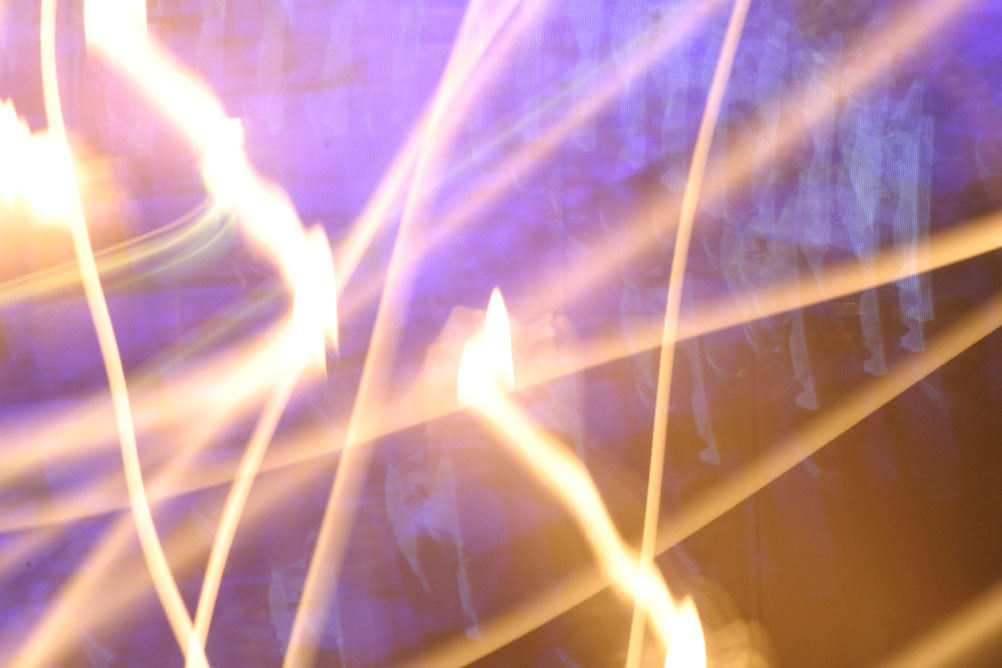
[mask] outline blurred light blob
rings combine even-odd
[[[6,99],[0,105],[0,144],[3,148],[3,155],[0,159],[0,197],[10,209],[26,211],[33,221],[42,224],[64,224],[68,218],[71,201],[70,197],[73,172],[72,160],[66,147],[58,141],[47,131],[32,133],[27,125],[18,115],[11,101]]]
[[[489,300],[483,331],[473,336],[465,345],[460,361],[457,383],[457,395],[460,405],[475,405],[485,400],[495,393],[502,393],[514,389],[514,377],[511,340],[511,327],[506,307],[499,289],[495,288]]]
[[[675,618],[671,625],[674,630],[672,640],[667,649],[665,668],[677,667],[696,668],[707,668],[706,646],[701,622],[695,603],[691,597],[686,597],[676,607],[674,613]]]
[[[300,275],[296,281],[296,289],[293,307],[293,322],[297,346],[308,358],[308,362],[316,362],[322,369],[325,364],[325,350],[328,343],[336,352],[339,346],[337,305],[337,286],[330,246],[324,229],[318,225],[309,230]]]

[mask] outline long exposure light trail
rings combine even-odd
[[[94,253],[62,112],[56,74],[56,0],[41,2],[42,93],[49,130],[33,134],[7,103],[0,126],[28,148],[22,173],[0,160],[0,204],[27,206],[36,223],[54,222],[67,227],[76,259],[0,283],[0,305],[18,305],[62,292],[78,300],[77,270],[110,390],[110,398],[93,393],[5,418],[0,436],[13,443],[0,457],[0,483],[29,486],[41,467],[96,465],[88,479],[38,507],[4,498],[0,532],[25,530],[0,557],[0,575],[55,543],[62,524],[118,510],[96,541],[15,647],[9,665],[26,668],[63,661],[73,641],[67,630],[84,613],[98,627],[118,619],[149,593],[149,577],[187,668],[209,668],[206,645],[226,567],[241,524],[253,530],[281,500],[328,467],[297,467],[301,463],[339,460],[292,620],[283,666],[312,665],[319,647],[313,634],[333,605],[371,458],[379,437],[464,410],[453,395],[426,394],[426,367],[412,384],[398,388],[396,348],[405,340],[406,300],[431,252],[455,240],[583,126],[600,115],[673,48],[698,33],[724,2],[689,3],[668,27],[646,30],[639,21],[616,59],[578,70],[568,85],[479,142],[469,158],[449,163],[467,117],[553,3],[474,0],[466,6],[437,88],[381,180],[334,253],[322,228],[303,224],[289,194],[252,168],[237,126],[211,88],[148,34],[145,1],[88,0],[83,4],[87,49],[121,77],[195,149],[208,201],[189,215],[151,232]],[[491,385],[494,371],[473,381],[460,375],[460,392],[497,435],[566,507],[594,549],[599,565],[576,571],[558,589],[541,591],[509,613],[474,621],[482,636],[475,644],[451,628],[443,645],[413,658],[442,667],[477,660],[613,584],[635,599],[625,663],[631,668],[641,664],[646,617],[668,652],[668,666],[706,664],[698,613],[691,599],[676,602],[652,558],[714,522],[1002,325],[1002,294],[928,341],[927,347],[809,421],[744,468],[713,482],[665,519],[660,519],[674,347],[680,341],[924,274],[1002,248],[1002,214],[991,215],[930,237],[901,242],[870,257],[812,269],[812,280],[797,282],[795,266],[782,282],[682,309],[686,259],[699,204],[724,199],[768,167],[775,167],[854,95],[861,95],[973,2],[966,0],[910,5],[890,14],[886,27],[860,32],[834,66],[790,96],[776,97],[766,115],[785,119],[769,151],[759,151],[754,129],[714,160],[709,149],[750,1],[735,0],[700,127],[683,197],[652,197],[635,220],[615,221],[617,231],[569,287],[564,276],[536,276],[526,312],[551,315],[649,250],[640,219],[672,215],[661,227],[676,233],[664,318],[659,324],[638,317],[635,337],[598,335],[519,366],[519,383],[504,372],[506,389],[528,388],[646,350],[660,350],[645,509],[639,555],[624,543],[584,462]],[[175,355],[191,364],[157,378],[163,356],[127,373],[107,302],[115,292],[215,251],[229,220],[279,272],[281,288],[243,296],[236,306],[249,312],[284,301],[278,321],[233,343],[218,333],[238,329],[232,322],[189,333],[209,355],[196,360],[192,349]],[[321,429],[296,431],[296,443],[275,453],[279,422],[299,388],[324,386],[328,350],[340,348],[339,321],[354,320],[375,302],[377,309],[356,389],[341,386],[349,410]],[[983,643],[999,624],[997,596],[991,593],[896,659],[901,666],[946,664]],[[189,528],[158,534],[153,505],[189,492],[230,484],[208,547]],[[545,127],[538,139],[503,155],[468,186],[462,182],[482,157],[567,103],[568,112]],[[355,280],[361,263],[400,215],[385,275]],[[254,425],[240,456],[211,447],[228,428],[242,429]],[[180,578],[204,567],[194,620],[179,590]],[[102,598],[98,584],[120,567],[125,588]],[[123,468],[109,473],[102,458],[117,438]],[[53,170],[51,193],[43,189],[38,164]],[[142,560],[128,558],[136,531]],[[437,196],[449,203],[443,216],[434,211]],[[350,664],[341,636],[336,651]],[[259,473],[279,471],[264,484]]]
[[[677,225],[667,293],[657,375],[650,462],[640,552],[640,568],[652,563],[661,503],[674,357],[686,264],[704,175],[714,134],[737,49],[745,24],[750,2],[746,0],[735,0],[709,90],[697,137],[682,199],[679,221]],[[638,668],[642,654],[645,617],[640,608],[640,600],[637,596],[633,609],[626,664],[627,668]]]
[[[938,668],[979,663],[983,665],[983,650],[996,650],[1002,626],[1002,582],[979,596],[969,604],[924,634],[916,641],[880,664],[880,668]]]
[[[304,643],[307,610],[325,610],[333,592],[335,580],[340,571],[347,540],[354,523],[353,509],[367,470],[370,454],[367,442],[359,440],[358,436],[384,383],[391,361],[389,350],[400,332],[394,312],[397,292],[407,285],[409,272],[401,266],[399,259],[408,248],[414,208],[424,185],[425,169],[438,158],[441,125],[447,108],[438,101],[449,89],[449,81],[455,63],[465,61],[471,49],[474,54],[485,46],[475,43],[469,44],[461,34],[455,44],[440,85],[430,106],[433,115],[429,120],[408,192],[404,210],[386,272],[384,291],[379,304],[355,399],[346,429],[343,451],[320,526],[316,545],[311,556],[283,663],[284,668],[312,663],[313,650]],[[475,3],[466,9],[462,26],[470,31],[475,11],[486,11],[485,7]]]
[[[678,337],[683,340],[740,325],[747,322],[828,301],[907,278],[915,272],[924,273],[958,263],[1002,247],[1002,216],[998,214],[958,225],[929,239],[928,252],[918,255],[918,265],[910,265],[910,251],[890,248],[875,259],[873,271],[864,271],[855,260],[826,269],[815,281],[799,287],[779,286],[747,294],[738,302],[728,299],[698,305],[680,320]],[[279,348],[271,344],[257,352],[239,346],[212,367],[202,368],[183,385],[180,378],[153,394],[138,393],[136,414],[143,431],[156,430],[162,415],[152,407],[161,403],[161,396],[190,396],[210,378],[232,378],[225,395],[233,399],[249,388],[264,386],[252,382]],[[527,359],[516,384],[520,390],[659,346],[660,328],[652,323],[643,338],[631,345],[618,341],[584,342],[570,365],[551,366]],[[46,452],[62,459],[87,453],[69,447],[71,443],[98,448],[107,437],[102,431],[89,435],[82,431],[86,416],[93,416],[98,407],[90,404],[77,413],[62,416],[52,425],[53,418],[29,417],[27,432],[8,427],[4,431],[13,442],[36,443],[56,439]],[[105,486],[106,502],[85,501],[90,491],[66,499],[34,519],[0,519],[0,530],[12,530],[104,512],[121,506],[124,501],[113,501],[118,477],[110,476]],[[415,413],[415,393],[405,393],[394,402],[390,419],[370,428],[362,437],[369,440],[447,415],[457,409],[454,400],[444,397],[437,411]],[[3,481],[14,480],[29,462],[32,448],[26,447],[2,458]],[[329,453],[328,446],[302,449],[297,457],[264,464],[265,471]],[[175,491],[165,491],[160,499],[201,488],[197,485],[186,484]],[[215,485],[230,479],[217,475],[209,477],[204,485]],[[39,424],[49,424],[47,437],[39,431]],[[185,402],[182,407],[197,408],[200,402]],[[282,339],[281,335],[273,332],[267,339]],[[225,420],[233,419],[230,413],[224,413]],[[274,371],[263,375],[274,378]],[[245,399],[235,403],[245,406]]]
[[[473,29],[474,16],[485,11],[472,5],[456,38],[469,41],[469,51],[463,50],[464,58],[451,60],[437,92],[433,97],[433,104],[411,133],[362,213],[357,217],[349,237],[342,245],[336,261],[339,279],[339,293],[343,291],[349,280],[354,274],[365,251],[393,213],[393,206],[407,189],[408,177],[412,175],[431,122],[451,122],[447,128],[439,127],[440,142],[445,146],[458,128],[459,122],[480,92],[518,44],[526,28],[542,14],[549,2],[522,3],[518,0],[508,0],[482,19],[486,24],[481,33]],[[374,296],[379,286],[374,282],[367,284],[374,286],[365,294]],[[514,23],[509,30],[501,31],[510,18]],[[430,193],[420,192],[419,198],[426,198]]]
[[[226,561],[253,482],[259,469],[266,449],[277,427],[282,413],[294,390],[300,374],[301,362],[293,359],[289,361],[291,369],[285,378],[280,379],[262,412],[234,477],[233,485],[225,503],[212,545],[198,601],[194,623],[194,631],[186,662],[189,668],[193,668],[192,656],[197,654],[192,648],[205,645]]]
[[[591,78],[594,82],[558,120],[552,122],[536,140],[523,146],[490,170],[487,176],[477,182],[470,193],[438,219],[434,225],[408,248],[408,256],[402,259],[410,266],[415,266],[432,250],[445,242],[474,221],[477,213],[485,209],[504,194],[512,182],[528,174],[557,149],[566,138],[584,123],[598,115],[636,79],[645,73],[655,63],[696,33],[712,16],[724,0],[709,0],[692,5],[687,13],[665,31],[644,32],[630,43],[631,56],[621,72],[614,72],[615,65],[610,58]],[[379,284],[371,280],[357,297],[346,302],[345,313],[352,313],[375,294]],[[499,142],[520,126],[549,106],[544,104],[526,114],[494,142]],[[553,105],[564,99],[564,95],[555,95]],[[490,142],[480,149],[492,147]]]
[[[713,199],[730,189],[746,185],[751,176],[768,161],[779,161],[805,136],[808,130],[832,115],[838,103],[873,86],[879,77],[889,71],[913,48],[929,40],[938,30],[942,30],[963,11],[978,3],[973,0],[945,0],[934,3],[908,3],[888,20],[888,27],[864,35],[850,51],[858,52],[861,56],[852,62],[842,63],[825,74],[819,83],[806,85],[788,98],[774,101],[774,109],[763,113],[766,118],[783,118],[783,125],[777,132],[770,156],[758,151],[754,130],[732,151],[710,165],[705,198]],[[838,91],[834,97],[828,91]]]
[[[191,630],[191,621],[172,575],[154,526],[143,480],[125,376],[111,319],[101,285],[75,181],[69,179],[69,226],[87,301],[97,336],[111,392],[131,508],[143,552],[156,590],[178,642],[183,645]],[[55,23],[55,0],[42,0],[40,21],[42,62],[42,75],[47,120],[52,134],[68,154],[69,146],[63,121],[56,74]],[[209,666],[201,646],[194,648],[198,666]],[[26,651],[17,658],[18,665],[31,665],[35,657]]]
[[[149,575],[144,564],[130,560],[116,561],[133,540],[133,525],[123,521],[112,528],[86,568],[74,575],[72,585],[61,592],[58,605],[51,609],[42,623],[36,625],[29,643],[19,652],[16,664],[31,665],[45,665],[45,661],[58,663],[72,649],[73,637],[68,631],[78,619],[85,618],[90,626],[99,627],[120,619],[145,601]],[[186,530],[165,537],[165,546],[171,562],[180,574],[202,566],[207,555],[204,542]],[[250,528],[274,510],[274,506],[289,494],[288,480],[263,481],[256,494],[249,498],[244,519]],[[324,467],[316,467],[297,473],[295,485],[309,484],[328,474]],[[110,571],[122,587],[111,596],[101,588]],[[32,660],[28,661],[20,658],[24,652],[30,653]]]
[[[459,401],[472,407],[491,429],[548,490],[560,499],[586,537],[605,573],[631,597],[650,620],[662,645],[669,651],[665,667],[676,668],[705,666],[705,650],[697,613],[690,602],[676,602],[656,567],[648,560],[637,560],[620,537],[599,492],[587,471],[580,462],[565,446],[543,432],[504,393],[514,387],[510,324],[501,294],[495,288],[488,305],[483,331],[464,346],[457,379]],[[693,625],[682,620],[695,615],[697,621]]]
[[[706,22],[723,0],[714,0],[696,5],[668,30],[635,41],[631,46],[632,55],[623,72],[612,75],[612,62],[604,65],[605,76],[596,76],[598,83],[564,116],[544,131],[541,137],[502,162],[465,197],[444,215],[424,238],[416,241],[409,254],[414,265],[430,250],[443,243],[472,220],[476,213],[500,197],[511,180],[527,173],[584,122],[598,114],[632,81]],[[714,201],[730,190],[741,187],[755,171],[762,168],[766,160],[780,160],[797,146],[810,130],[831,114],[837,101],[821,93],[832,85],[827,81],[820,84],[807,84],[788,98],[775,101],[776,110],[766,115],[794,120],[785,124],[769,155],[758,151],[757,139],[747,139],[720,160],[711,162],[703,201]],[[868,36],[858,48],[861,53],[874,55],[863,59],[865,66],[853,69],[841,68],[829,75],[840,83],[838,89],[842,98],[858,93],[873,85],[877,77],[970,5],[971,0],[950,0],[931,7],[920,6],[903,10],[886,28]],[[617,268],[616,258],[628,258],[647,250],[645,237],[629,233],[616,250],[599,256],[598,265],[591,270],[596,280]],[[369,281],[357,296],[350,296],[343,306],[347,318],[378,293],[379,281]],[[648,203],[657,210],[673,211],[680,203],[666,197]],[[544,289],[543,294],[555,294],[567,289],[562,284],[560,288]]]
[[[661,522],[658,532],[657,552],[662,554],[739,505],[889,402],[1002,326],[1002,294],[999,294],[937,336],[924,351],[912,354],[886,375],[875,377],[852,395],[810,421],[757,460],[749,463],[742,470],[714,485]],[[422,659],[438,666],[458,666],[465,665],[524,635],[614,583],[604,572],[596,569],[574,574],[553,591],[541,594],[496,620],[488,620],[481,627],[482,643],[475,644],[464,639],[445,644],[426,653]]]

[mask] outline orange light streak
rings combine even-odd
[[[744,501],[924,378],[1002,326],[1002,294],[999,294],[935,338],[924,351],[913,353],[883,376],[872,377],[864,386],[834,408],[819,415],[744,470],[710,488],[670,517],[662,520],[658,533],[657,553],[662,553],[670,549]],[[426,653],[422,659],[436,666],[461,666],[476,660],[528,633],[614,583],[607,573],[591,569],[573,575],[559,587],[527,602],[496,620],[488,620],[480,623],[481,642],[475,643],[465,639],[456,639]]]
[[[986,650],[998,650],[999,639],[1002,634],[1002,583],[998,583],[964,608],[921,636],[918,640],[879,665],[879,668],[941,668],[966,665],[987,665],[984,654]]]
[[[374,404],[376,391],[383,384],[389,364],[387,349],[397,337],[399,329],[393,306],[394,293],[406,284],[408,272],[399,260],[408,247],[409,230],[429,172],[433,169],[443,146],[458,122],[448,123],[447,105],[443,104],[444,92],[450,90],[457,66],[488,43],[493,35],[487,34],[483,43],[468,45],[464,33],[470,29],[475,11],[482,7],[474,3],[467,7],[460,36],[456,42],[430,107],[432,111],[407,195],[400,224],[387,270],[383,293],[379,305],[355,400],[346,430],[343,452],[333,483],[303,587],[301,605],[297,608],[282,668],[291,668],[312,663],[314,649],[306,643],[306,611],[326,610],[341,566],[348,537],[354,524],[352,510],[365,478],[370,452],[365,442],[359,439]],[[500,29],[501,21],[494,24],[494,30]]]
[[[679,222],[677,226],[661,339],[654,411],[652,443],[640,555],[640,568],[645,567],[653,558],[661,501],[673,366],[686,263],[704,174],[714,133],[738,45],[744,28],[750,0],[735,0],[710,87],[699,129],[682,201]],[[642,652],[645,621],[638,598],[634,601],[626,664],[627,668],[638,668]],[[670,661],[674,651],[670,646],[669,655]]]
[[[70,218],[68,222],[85,292],[109,383],[132,513],[143,553],[159,598],[175,636],[182,645],[191,632],[191,621],[171,572],[155,529],[143,481],[125,377],[112,323],[101,285],[75,180],[69,179]],[[42,75],[45,108],[51,134],[68,155],[69,147],[63,120],[56,73],[55,26],[55,0],[42,0],[40,19]],[[32,665],[35,655],[26,652],[18,657],[15,667]],[[209,667],[202,648],[196,648],[197,666]]]
[[[668,649],[668,666],[676,667],[705,665],[705,648],[697,615],[691,601],[678,603],[671,595],[661,575],[650,561],[638,561],[622,541],[593,481],[581,463],[564,445],[542,430],[520,409],[504,395],[514,387],[511,353],[511,330],[501,294],[496,288],[491,297],[482,333],[467,342],[461,358],[457,382],[457,391],[460,404],[471,405],[510,450],[569,511],[591,546],[604,572],[651,617],[652,626],[661,641]],[[695,614],[695,632],[691,618]]]
[[[119,560],[130,546],[133,536],[131,523],[124,521],[116,524],[88,559],[88,563],[74,574],[70,585],[62,590],[57,603],[34,630],[28,647],[32,656],[28,659],[21,652],[13,665],[59,665],[70,650],[74,637],[67,629],[79,627],[82,619],[90,626],[103,626],[127,613],[146,599],[148,572],[144,564],[133,564]],[[291,488],[311,484],[321,475],[327,475],[327,467],[310,467],[282,479],[261,481],[260,489],[248,502],[245,520],[252,527],[286,496]],[[207,550],[201,537],[185,531],[165,536],[165,545],[177,572],[190,571],[204,560]],[[105,578],[113,571],[117,587],[112,592],[103,586]]]

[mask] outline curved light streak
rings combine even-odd
[[[142,550],[156,590],[178,643],[184,648],[191,631],[191,620],[184,605],[157,535],[145,490],[125,377],[112,323],[101,285],[75,181],[70,179],[70,218],[68,222],[85,292],[109,383],[131,508]],[[56,73],[55,22],[56,0],[41,0],[41,32],[42,78],[45,107],[50,132],[68,154],[69,146],[63,121]],[[37,655],[29,650],[18,657],[15,666],[31,666]],[[195,648],[199,666],[209,667],[202,648]]]
[[[682,201],[670,272],[657,375],[652,442],[640,554],[641,569],[652,562],[661,501],[673,366],[686,263],[704,174],[708,160],[710,148],[739,41],[744,27],[751,0],[735,0],[709,90],[698,133]],[[635,602],[632,616],[626,663],[627,668],[638,668],[642,653],[645,621],[638,596]]]

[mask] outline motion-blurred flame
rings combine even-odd
[[[3,148],[3,154],[0,158],[0,198],[12,209],[23,207],[36,223],[61,224],[68,219],[71,202],[73,171],[71,156],[64,145],[54,139],[47,131],[32,133],[26,123],[20,119],[11,101],[0,102],[0,144]]]
[[[691,597],[678,602],[672,596],[660,573],[649,563],[640,562],[622,540],[588,471],[563,445],[548,435],[502,394],[514,388],[514,380],[510,323],[501,293],[496,288],[492,294],[482,330],[469,339],[462,352],[457,381],[457,396],[460,404],[475,407],[538,478],[552,490],[572,515],[591,545],[602,566],[628,594],[640,600],[660,639],[668,647],[665,668],[705,668],[707,662],[704,637],[698,613]]]
[[[293,310],[293,319],[298,345],[303,345],[307,356],[323,365],[325,358],[325,342],[337,350],[339,346],[336,283],[330,246],[323,228],[316,225],[308,232],[301,265],[301,273],[297,279]]]
[[[492,394],[512,390],[514,386],[514,377],[511,342],[511,327],[506,307],[499,289],[495,288],[492,293],[487,311],[483,330],[471,338],[465,345],[460,361],[457,383],[457,396],[460,404],[467,405],[479,403]]]
[[[705,639],[698,611],[692,598],[687,596],[674,608],[674,618],[671,625],[672,631],[672,638],[667,650],[665,668],[706,668],[707,662]]]

